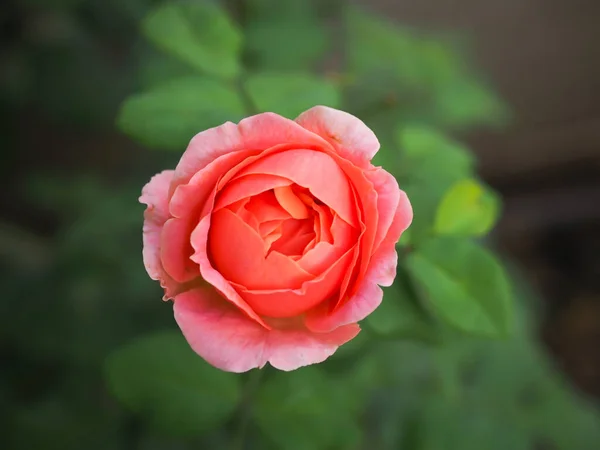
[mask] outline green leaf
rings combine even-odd
[[[248,18],[245,32],[246,38],[246,49],[250,66],[265,70],[280,71],[294,71],[310,69],[314,64],[320,60],[328,49],[330,44],[325,28],[310,1],[252,0],[248,2]]]
[[[465,76],[440,90],[435,94],[435,113],[439,123],[456,128],[461,128],[478,123],[495,126],[502,126],[506,124],[510,117],[508,108],[492,90],[476,79]]]
[[[397,339],[414,339],[424,341],[435,341],[435,330],[433,324],[426,315],[424,311],[419,308],[417,301],[407,288],[404,282],[397,279],[392,287],[385,289],[385,293],[384,298],[380,306],[370,315],[365,320],[368,329],[373,331],[379,335]]]
[[[419,442],[417,448],[441,450],[479,450],[483,448],[491,450],[528,450],[532,448],[531,437],[527,435],[517,423],[500,420],[492,415],[477,411],[473,412],[461,405],[457,407],[451,404],[439,396],[430,396],[424,403],[422,407]]]
[[[159,52],[153,49],[144,48],[139,52],[138,69],[137,74],[140,88],[145,90],[150,89],[178,78],[197,76],[196,71],[188,64],[174,57]]]
[[[242,38],[240,32],[221,8],[210,2],[187,2],[185,3],[169,3],[154,9],[143,21],[142,25],[143,31],[149,40],[165,51],[179,58],[199,70],[214,75],[226,78],[233,78],[240,73],[240,65],[238,59],[242,42]]]
[[[473,172],[474,158],[470,151],[461,144],[453,140],[431,127],[420,125],[399,127],[396,138],[397,142],[403,152],[404,172],[406,177],[412,179],[421,178],[429,181],[434,178],[442,178],[446,180],[456,180],[469,175]]]
[[[183,151],[193,136],[201,131],[221,124],[227,121],[238,121],[245,116],[245,109],[241,99],[234,89],[214,79],[198,77],[186,77],[173,80],[157,87],[150,91],[129,97],[122,106],[118,119],[118,125],[121,130],[149,147],[169,149]]]
[[[110,355],[106,363],[105,371],[109,387],[113,393],[123,404],[134,412],[143,415],[151,422],[153,426],[171,435],[191,436],[198,435],[220,425],[227,420],[236,407],[241,395],[238,379],[234,374],[226,373],[212,367],[190,349],[184,338],[177,332],[161,332],[139,338],[119,349]]]
[[[440,318],[464,332],[494,337],[507,335],[512,331],[514,318],[511,290],[508,279],[502,267],[491,252],[469,241],[456,238],[434,238],[424,243],[416,252],[409,254],[406,260],[407,268],[426,296],[428,305]]]
[[[245,84],[249,97],[260,111],[275,112],[289,118],[294,118],[304,111],[316,105],[324,105],[332,107],[338,107],[340,99],[339,93],[335,85],[328,80],[307,74],[277,74],[261,73],[250,76]]]
[[[347,35],[347,61],[348,67],[353,74],[360,75],[366,75],[373,72],[393,73],[396,79],[406,84],[418,83],[421,79],[419,67],[414,64],[415,58],[419,56],[416,52],[416,41],[414,36],[408,31],[395,26],[391,23],[370,15],[357,8],[348,8],[345,15],[345,19]]]
[[[436,234],[445,235],[481,236],[486,234],[493,226],[499,214],[499,199],[497,195],[474,179],[466,179],[456,183],[447,191],[438,207],[434,227]]]
[[[402,151],[400,159],[398,178],[403,189],[407,192],[414,209],[414,219],[410,228],[411,232],[411,242],[416,245],[433,234],[433,229],[438,206],[446,192],[454,183],[473,175],[474,159],[470,152],[463,146],[430,127],[419,125],[413,125],[399,128],[396,135],[396,140]]]
[[[503,125],[508,117],[507,108],[494,93],[470,70],[464,55],[449,39],[422,35],[410,29],[397,26],[390,22],[370,15],[356,8],[347,8],[346,18],[347,40],[347,68],[355,78],[353,85],[348,88],[351,110],[380,109],[391,102],[403,108],[409,117],[416,122],[439,126],[458,128],[476,124]]]
[[[278,372],[259,388],[254,409],[254,417],[258,426],[278,447],[288,450],[315,450],[335,448],[353,448],[359,440],[359,428],[355,418],[357,406],[352,396],[348,394],[346,387],[338,380],[329,379],[319,368],[313,366],[286,373]]]

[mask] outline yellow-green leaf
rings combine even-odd
[[[434,227],[436,233],[442,235],[467,235],[478,236],[485,235],[493,226],[497,219],[499,212],[499,199],[496,194],[474,179],[466,179],[457,182],[446,192],[437,209]]]

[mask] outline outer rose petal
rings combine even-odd
[[[180,294],[175,298],[174,307],[175,319],[192,349],[212,365],[222,370],[233,372],[244,372],[254,368],[261,368],[268,362],[277,369],[288,371],[304,366],[321,362],[333,354],[339,346],[354,338],[361,329],[355,324],[340,327],[330,333],[312,333],[305,329],[279,329],[267,330],[247,317],[218,295],[212,288],[207,286]]]
[[[262,113],[242,120],[236,125],[230,122],[214,128],[209,129],[198,134],[192,139],[177,166],[170,195],[177,185],[188,182],[195,174],[217,158],[223,155],[243,150],[264,149],[285,143],[298,144],[298,148],[306,148],[305,146],[329,147],[326,141],[317,135],[308,131],[293,121],[273,113]]]
[[[295,121],[305,128],[322,137],[332,144],[339,154],[361,168],[370,166],[370,161],[379,149],[380,145],[376,135],[361,120],[345,112],[324,106],[316,106],[301,114]]]
[[[377,249],[385,237],[387,236],[399,204],[401,193],[397,181],[391,174],[380,168],[366,172],[367,179],[371,181],[377,193],[377,210],[378,218],[377,227],[373,249]]]
[[[144,215],[143,236],[143,259],[145,267],[151,279],[156,280],[160,280],[161,286],[167,289],[166,296],[169,296],[176,288],[177,283],[166,273],[162,265],[160,256],[161,252],[160,245],[162,228],[169,217],[168,200],[168,193],[170,184],[174,174],[173,170],[167,170],[156,175],[146,184],[142,190],[142,194],[139,199],[140,202],[147,205]]]

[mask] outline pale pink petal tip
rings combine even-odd
[[[346,112],[324,106],[316,106],[301,114],[296,120],[298,124],[328,141],[344,157],[360,167],[366,167],[370,161],[379,149],[380,143],[372,130],[356,117]]]
[[[173,177],[174,171],[168,170],[155,175],[142,189],[142,194],[139,199],[140,203],[146,204],[147,207],[144,213],[143,238],[143,258],[145,267],[150,277],[155,280],[161,280],[161,284],[170,284],[170,278],[165,273],[162,266],[160,258],[160,238],[163,226],[169,216],[168,207],[168,193],[170,184]]]

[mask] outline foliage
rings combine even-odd
[[[437,450],[532,449],[545,445],[561,450],[588,450],[600,439],[597,412],[566,385],[535,342],[530,296],[523,294],[494,252],[481,241],[493,227],[501,210],[499,197],[477,177],[474,154],[452,136],[468,127],[501,125],[509,116],[505,106],[448,40],[395,25],[359,9],[316,1],[247,0],[218,3],[205,0],[162,3],[144,0],[134,2],[57,0],[45,5],[72,38],[43,44],[30,56],[19,47],[10,55],[11,69],[0,81],[0,94],[14,102],[31,102],[53,112],[56,121],[99,124],[115,115],[121,131],[150,149],[130,167],[126,182],[74,176],[38,176],[26,181],[28,201],[59,220],[55,237],[38,239],[1,224],[2,253],[10,263],[0,275],[9,302],[2,303],[0,337],[24,356],[0,375],[0,393],[11,405],[2,417],[9,448],[188,449],[192,448]],[[327,104],[356,114],[375,130],[383,145],[376,161],[394,174],[413,202],[415,217],[409,233],[398,243],[399,273],[394,285],[386,289],[382,306],[362,323],[363,332],[323,364],[288,373],[265,370],[239,375],[221,373],[198,358],[175,330],[169,305],[160,302],[160,290],[147,276],[140,261],[142,207],[135,202],[143,181],[162,168],[173,166],[194,132],[260,111],[274,111],[291,118],[313,104]],[[108,59],[91,35],[95,33],[135,40],[128,32],[139,21],[144,39],[128,49],[137,72],[99,63]],[[329,21],[343,31],[342,43],[334,42]],[[64,88],[44,88],[44,82],[65,78]],[[33,393],[42,373],[49,388]],[[134,89],[118,108],[117,101]],[[29,0],[31,8],[43,2]],[[45,81],[34,82],[41,72]]]

